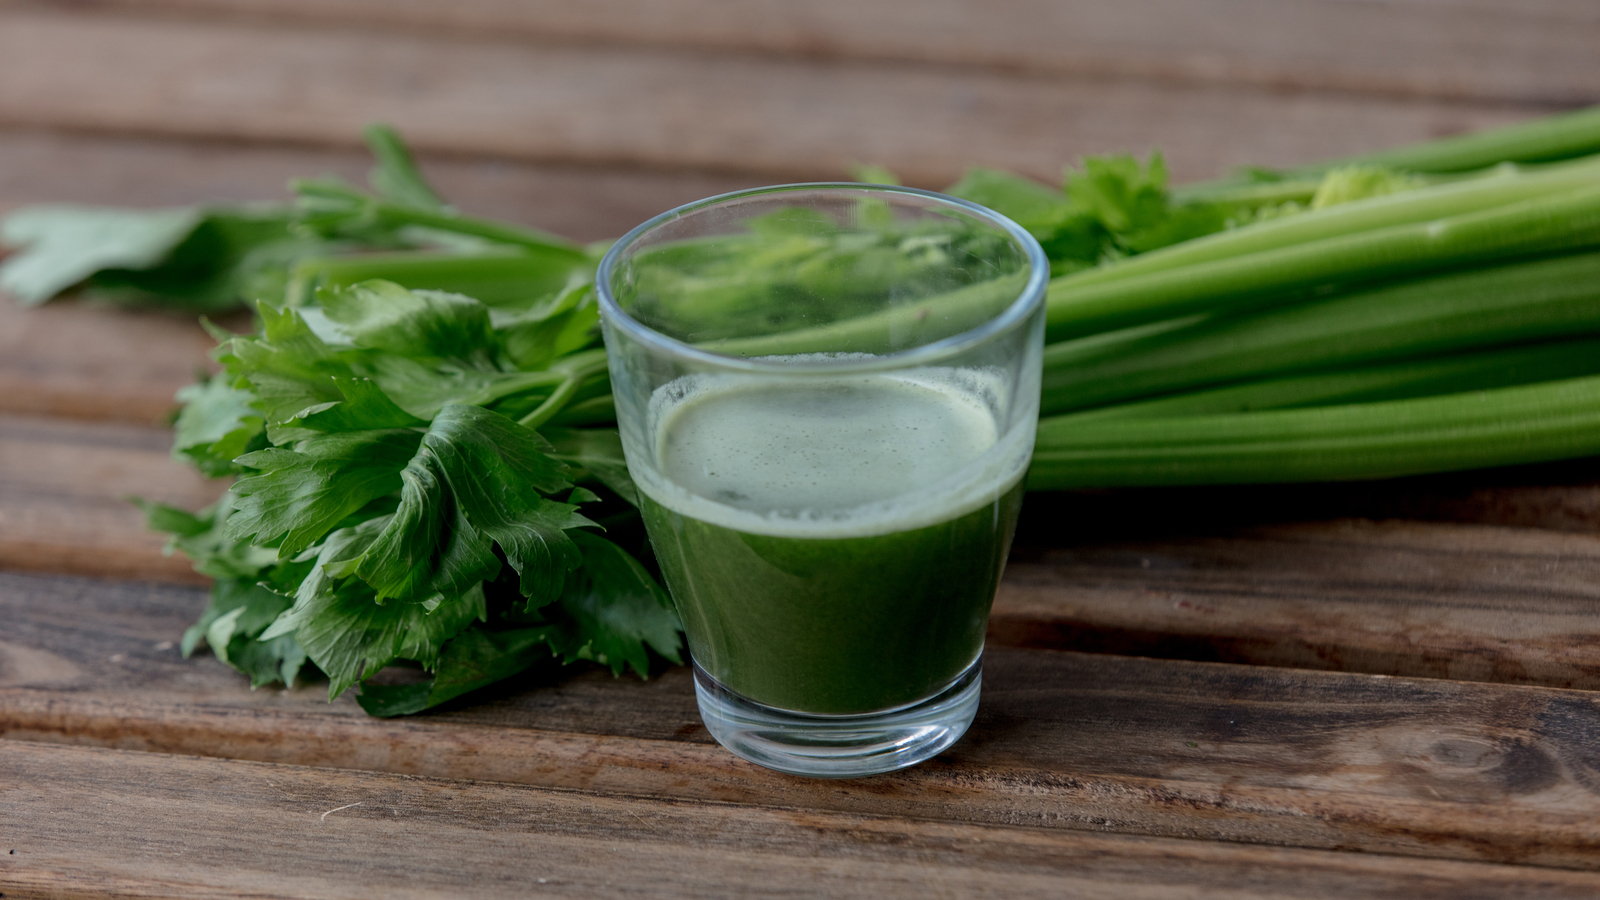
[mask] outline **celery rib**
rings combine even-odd
[[[1298,375],[1254,381],[1095,408],[1060,416],[1081,423],[1117,419],[1146,419],[1391,400],[1481,390],[1600,374],[1600,338],[1583,338],[1456,354],[1353,369],[1320,370]]]
[[[1600,454],[1600,375],[1554,382],[1415,399],[1325,407],[1128,421],[1074,422],[1070,416],[1042,420],[1028,481],[1030,489],[1376,479],[1423,473],[1527,463]]]
[[[1540,118],[1530,122],[1458,136],[1434,140],[1320,163],[1292,170],[1296,176],[1310,175],[1343,165],[1364,164],[1421,172],[1458,172],[1491,166],[1503,161],[1534,162],[1568,158],[1600,152],[1600,105],[1572,112]]]
[[[1084,287],[1195,264],[1395,226],[1472,213],[1587,187],[1600,186],[1600,156],[1548,166],[1536,172],[1492,173],[1479,177],[1360,200],[1255,223],[1193,239],[1058,278],[1054,286]]]
[[[1555,252],[1600,244],[1600,188],[1590,188],[1556,198],[1539,198],[1481,212],[1351,234],[1131,277],[1115,282],[1081,286],[1064,279],[1051,285],[1047,306],[1047,340],[1054,341],[1201,311],[1216,311],[1258,304],[1274,297],[1295,298],[1300,293],[1436,270],[1455,264],[1480,265],[1521,255]]]
[[[1505,164],[1540,165],[1600,153],[1600,105],[1581,110],[1463,136],[1452,136],[1380,151],[1327,160],[1269,174],[1266,181],[1237,176],[1179,186],[1172,193],[1177,202],[1234,201],[1248,204],[1258,196],[1266,202],[1308,196],[1307,185],[1314,191],[1316,183],[1329,170],[1352,165],[1383,167],[1439,177],[1471,177]]]
[[[1095,346],[1082,342],[1057,343],[1045,349],[1042,409],[1049,414],[1230,382],[1307,370],[1372,363],[1600,331],[1600,253],[1589,253],[1444,275],[1364,290],[1329,299],[1233,317],[1214,318],[1144,337]]]
[[[508,248],[501,252],[465,254],[428,251],[402,251],[316,258],[299,262],[291,272],[291,291],[302,295],[316,285],[351,285],[371,279],[395,281],[414,289],[439,289],[468,294],[490,306],[519,305],[560,289],[574,272],[587,271],[589,265],[584,255],[563,249],[541,248],[536,250]]]

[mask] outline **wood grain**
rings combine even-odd
[[[1562,534],[1524,529],[1357,519],[1248,529],[1211,535],[1061,548],[1042,554],[1045,562],[1013,562],[1006,573],[990,628],[991,640],[1010,645],[1410,676],[1600,689],[1600,635],[1593,612],[1600,601],[1600,533]]]
[[[1466,0],[1348,2],[1261,0],[1081,0],[1070,5],[1046,0],[950,0],[912,5],[902,0],[815,0],[802,4],[762,0],[663,3],[652,0],[462,0],[448,4],[411,0],[57,0],[50,6],[148,12],[153,9],[212,16],[461,32],[472,35],[699,48],[724,53],[760,53],[966,65],[1062,74],[1132,76],[1190,82],[1223,82],[1298,89],[1331,89],[1547,104],[1585,104],[1600,101],[1600,10],[1583,0],[1500,3]]]
[[[11,8],[0,10],[0,125],[337,145],[351,145],[362,122],[391,120],[424,149],[532,160],[745,172],[776,180],[842,176],[852,162],[886,163],[915,184],[946,185],[970,165],[993,165],[1055,181],[1063,163],[1087,153],[1169,147],[1175,178],[1201,178],[1242,163],[1287,164],[1527,119],[1533,110],[1499,103],[1390,98],[902,66],[871,62],[828,62],[648,48],[576,47],[570,41],[524,42],[261,23],[208,22]]]
[[[598,791],[610,794],[1061,830],[1107,832],[1592,869],[1600,868],[1600,825],[1592,815],[1600,785],[1600,702],[1589,692],[995,648],[986,655],[984,704],[969,736],[934,762],[894,775],[845,783],[792,779],[743,763],[712,744],[698,721],[689,677],[677,668],[646,684],[593,671],[557,680],[541,675],[480,693],[437,713],[403,720],[370,720],[348,698],[327,706],[319,685],[295,691],[248,691],[243,679],[209,658],[181,661],[171,643],[203,601],[190,589],[0,574],[0,735],[5,738]]]
[[[195,380],[196,372],[210,368],[208,354],[214,343],[192,316],[91,306],[83,303],[62,302],[35,309],[22,308],[0,295],[0,413],[17,413],[153,425],[163,425],[176,407],[174,392]]]
[[[1360,482],[1237,485],[1089,490],[1061,494],[1033,493],[1022,514],[1023,534],[1015,550],[1031,559],[1056,547],[1085,543],[1178,536],[1278,522],[1327,520],[1354,517],[1504,525],[1582,533],[1600,533],[1600,458],[1580,458],[1558,462]]]
[[[1595,874],[1493,865],[1096,835],[1025,828],[962,826],[862,814],[830,814],[757,805],[697,804],[490,784],[0,742],[0,792],[14,818],[31,826],[5,837],[10,852],[0,857],[0,880],[10,897],[188,896],[241,897],[610,897],[622,892],[689,898],[768,896],[864,898],[951,896],[983,898],[1412,897],[1426,898],[1585,897],[1600,889]]]
[[[181,556],[162,556],[163,537],[145,530],[142,513],[127,501],[130,495],[195,509],[215,500],[226,486],[205,480],[169,457],[171,434],[163,429],[18,416],[0,416],[0,568],[142,578],[194,583],[201,580]]]

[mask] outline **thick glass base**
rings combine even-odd
[[[981,659],[935,696],[907,707],[884,712],[843,716],[811,715],[769,707],[732,692],[696,665],[694,671],[699,709],[708,731],[726,748],[748,761],[788,774],[818,778],[850,778],[884,773],[908,767],[930,758],[949,747],[964,734],[976,714],[981,686]]]

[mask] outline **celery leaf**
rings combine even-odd
[[[456,592],[465,583],[496,578],[501,562],[491,548],[496,546],[520,577],[519,590],[533,607],[547,603],[559,594],[567,572],[580,562],[579,550],[565,531],[593,523],[577,513],[575,506],[542,497],[572,487],[566,466],[549,455],[550,445],[535,432],[487,409],[453,404],[440,411],[401,475],[400,507],[357,562],[355,572],[376,590],[379,599],[391,597],[413,600],[438,592]]]
[[[263,448],[265,443],[264,416],[256,407],[253,395],[248,391],[233,387],[228,377],[220,374],[179,390],[175,397],[183,406],[176,420],[173,447],[173,457],[190,461],[203,473],[212,477],[237,474],[240,470],[233,460],[249,451]]]
[[[554,626],[496,630],[474,623],[444,644],[434,676],[425,682],[399,685],[364,684],[356,700],[366,712],[378,718],[413,714],[521,672],[551,656],[547,640]]]
[[[146,269],[161,263],[200,224],[203,214],[198,208],[141,210],[55,205],[25,207],[8,215],[0,225],[0,242],[23,250],[0,264],[0,286],[28,305],[36,305],[81,282],[103,268]]]
[[[681,664],[679,622],[666,593],[636,559],[608,539],[586,532],[573,532],[573,538],[582,551],[583,567],[572,577],[559,603],[573,625],[563,636],[552,638],[552,647],[568,661],[590,659],[610,667],[617,676],[630,666],[641,677],[649,674],[648,646],[670,661]]]
[[[400,473],[415,452],[421,436],[411,429],[388,429],[320,435],[300,443],[296,449],[272,447],[241,456],[239,463],[260,472],[239,480],[233,489],[239,497],[237,512],[224,523],[224,536],[237,540],[252,538],[262,546],[278,546],[280,558],[291,557],[320,539],[341,521],[370,502],[402,487]]]
[[[329,698],[333,699],[356,682],[399,659],[413,659],[428,667],[436,666],[443,644],[473,621],[487,618],[484,593],[478,584],[456,596],[429,598],[433,602],[378,604],[373,589],[358,578],[348,577],[351,562],[370,546],[383,519],[376,519],[331,533],[319,549],[315,564],[296,590],[293,606],[260,635],[264,641],[292,634],[330,681]]]

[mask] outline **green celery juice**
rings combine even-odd
[[[646,523],[696,662],[726,688],[769,707],[815,714],[860,714],[917,703],[944,688],[978,659],[991,605],[1013,534],[1033,435],[1033,416],[1004,429],[996,420],[1003,380],[981,370],[928,368],[844,377],[779,379],[731,375],[685,376],[655,391],[648,416],[655,459],[639,479]]]

